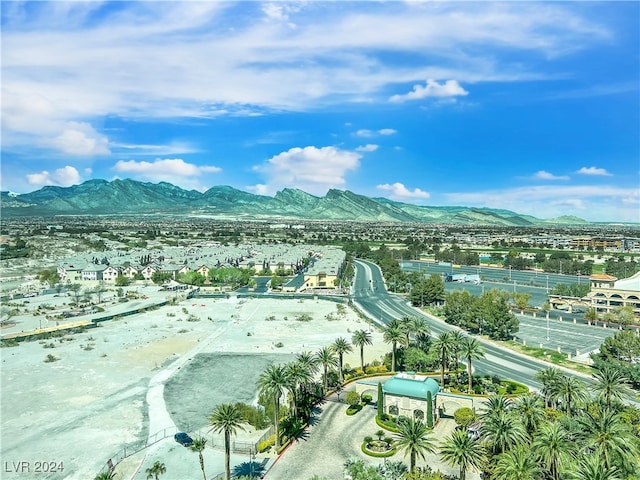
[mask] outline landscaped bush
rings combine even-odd
[[[457,409],[454,413],[454,419],[457,425],[461,426],[465,428],[472,424],[475,420],[476,416],[472,409],[467,407]]]
[[[367,374],[385,373],[389,371],[385,365],[379,365],[377,366],[367,366],[365,369],[366,374]]]
[[[371,395],[362,395],[362,403],[367,404],[371,403],[373,399]]]
[[[352,406],[358,405],[360,401],[360,397],[357,392],[353,391],[348,391],[345,398],[346,403]]]
[[[376,416],[376,421],[377,425],[391,432],[398,433],[399,429],[397,423],[397,419],[388,415],[389,414],[384,414],[381,416]]]
[[[356,404],[358,405],[351,405],[347,408],[346,413],[347,415],[351,415],[350,416],[355,414],[362,410],[363,406],[360,404]]]
[[[265,440],[261,442],[258,443],[257,449],[259,453],[262,453],[268,450],[273,446],[275,445],[275,434],[269,437]]]

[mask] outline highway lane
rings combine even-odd
[[[375,322],[384,326],[394,318],[400,318],[406,315],[411,316],[422,315],[427,321],[431,329],[433,337],[442,332],[456,329],[433,316],[420,311],[410,306],[406,298],[388,293],[384,285],[381,272],[377,266],[369,262],[359,260],[355,262],[356,274],[352,290],[353,298],[360,306]],[[481,338],[476,337],[485,350],[487,357],[473,362],[475,373],[482,375],[495,375],[517,381],[539,390],[541,385],[534,378],[537,371],[550,365],[503,348]],[[591,380],[580,374],[569,373],[591,383]]]

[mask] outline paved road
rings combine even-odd
[[[375,264],[363,261],[355,261],[356,275],[353,288],[354,299],[379,325],[384,326],[392,319],[407,315],[411,316],[422,315],[427,319],[433,335],[437,336],[440,332],[453,330],[455,328],[428,314],[422,313],[410,306],[405,298],[390,294],[386,291],[380,270]],[[495,374],[504,378],[509,378],[527,385],[533,388],[540,389],[540,384],[534,378],[537,371],[548,366],[547,364],[502,348],[481,338],[478,338],[487,353],[485,358],[474,362],[476,373],[483,375],[488,374]],[[590,382],[585,376],[571,373],[582,378]]]

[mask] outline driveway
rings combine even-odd
[[[374,436],[375,432],[380,429],[375,422],[376,407],[368,406],[354,416],[346,416],[347,404],[327,401],[320,407],[322,411],[317,417],[317,423],[306,430],[304,436],[289,447],[274,463],[264,478],[268,480],[308,480],[314,476],[335,480],[343,479],[344,462],[349,459],[362,459],[369,464],[380,464],[384,460],[365,455],[361,451],[361,445],[365,436]],[[425,461],[418,459],[417,466],[429,465],[434,470],[439,470],[444,473],[457,476],[459,470],[442,463],[436,454],[427,454]],[[455,422],[449,419],[439,421],[434,430],[435,438],[437,444],[455,428]],[[403,453],[398,453],[389,459],[395,461],[402,460],[408,467],[409,459],[403,457]],[[478,472],[468,471],[467,480],[476,480],[480,478]],[[388,436],[394,436],[389,431]]]

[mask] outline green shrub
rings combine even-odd
[[[275,445],[275,434],[269,437],[265,440],[261,442],[258,443],[257,449],[259,453],[262,453],[268,450],[273,446]]]
[[[475,420],[476,416],[472,409],[467,407],[457,409],[454,413],[454,419],[457,425],[465,428],[472,424]]]
[[[358,405],[352,405],[347,408],[346,413],[346,414],[350,416],[355,414],[362,410],[362,408],[363,408],[361,404],[356,404]]]
[[[353,407],[360,403],[360,397],[357,392],[353,391],[348,391],[345,398],[346,403]]]
[[[362,402],[366,404],[371,403],[373,399],[371,395],[362,395]]]

